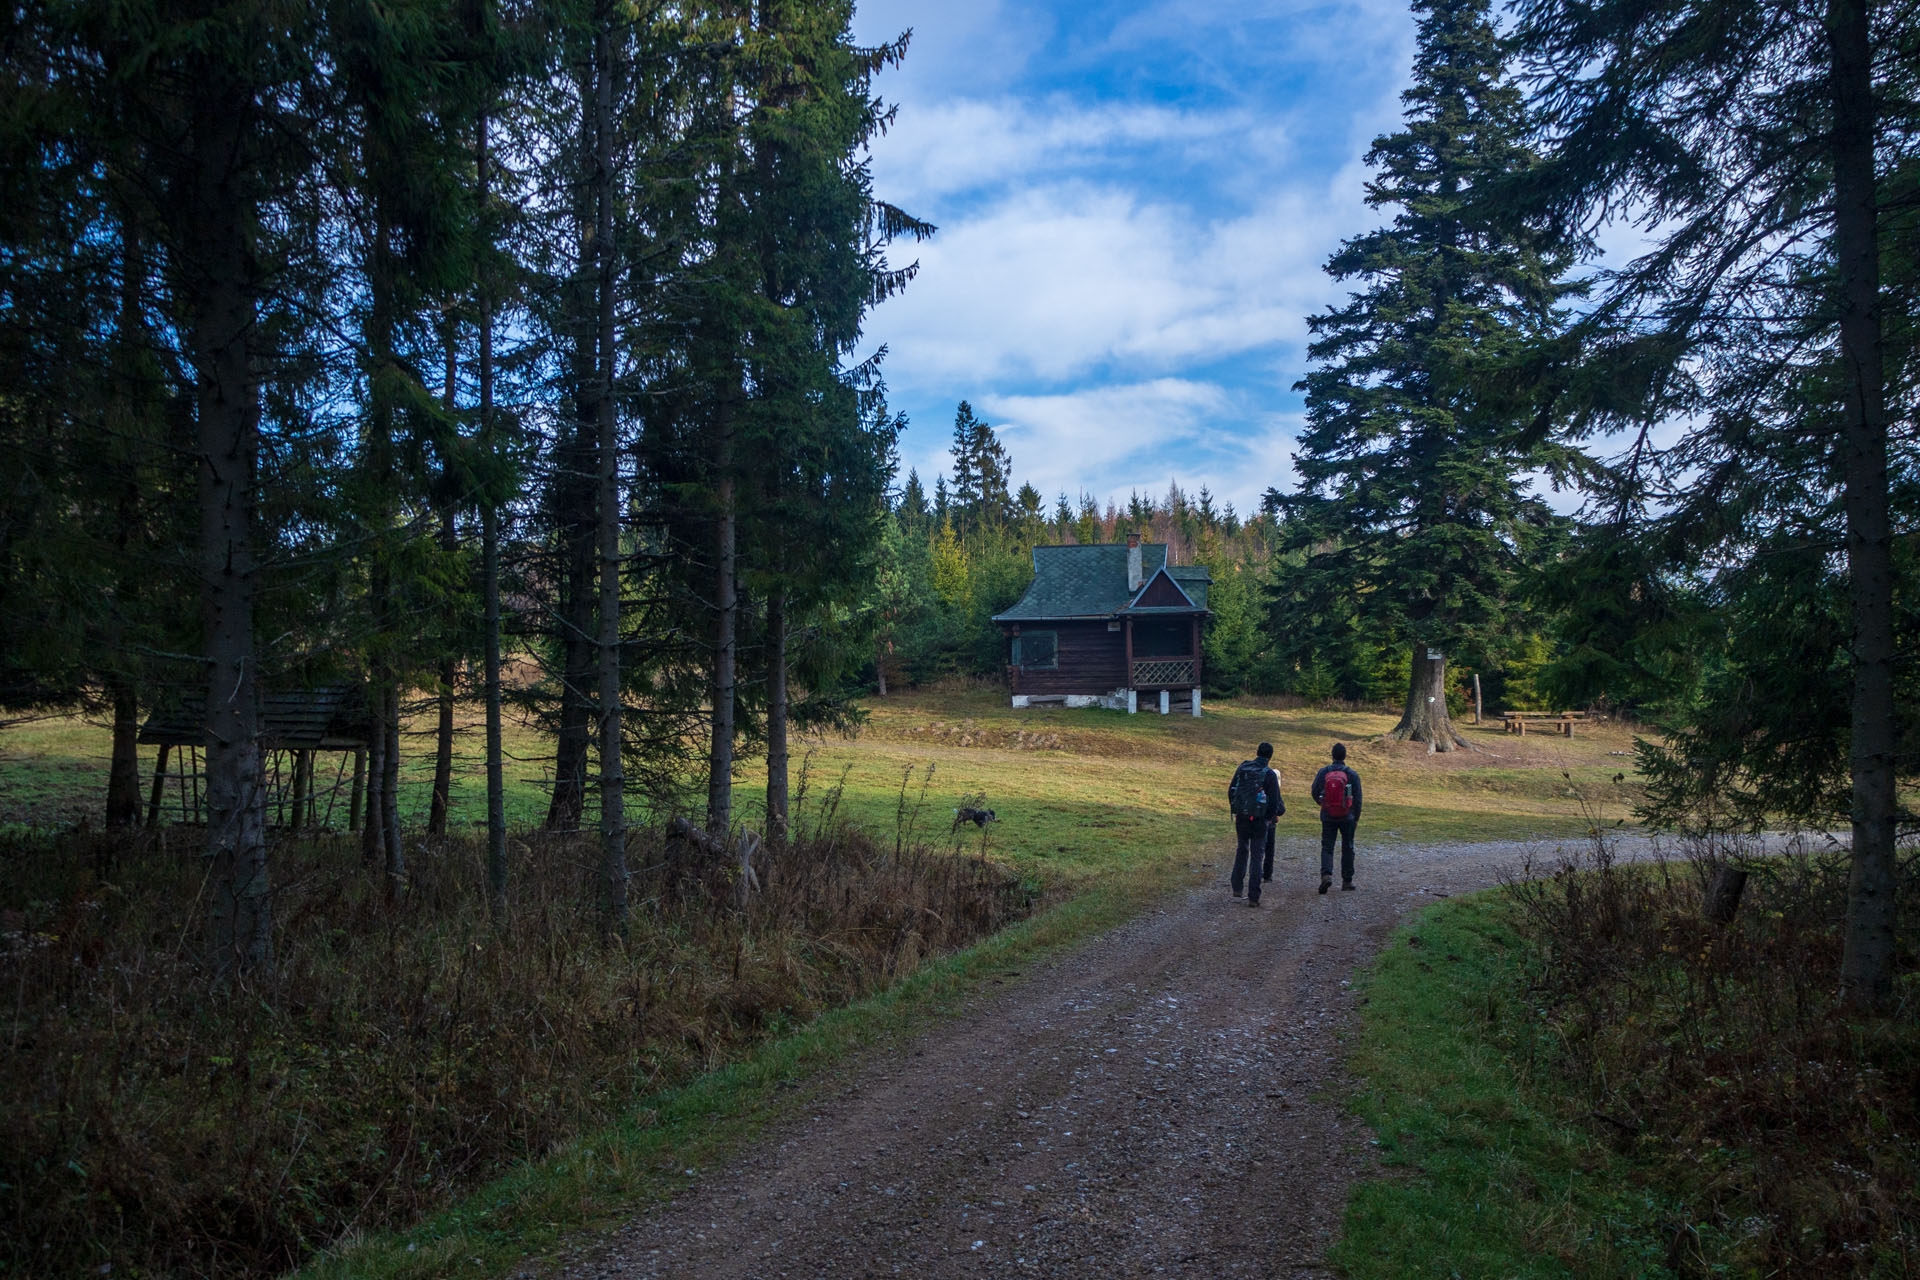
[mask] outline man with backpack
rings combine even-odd
[[[1229,786],[1228,798],[1236,829],[1237,848],[1231,883],[1234,898],[1242,898],[1243,888],[1248,906],[1258,907],[1262,881],[1262,859],[1269,832],[1275,820],[1284,813],[1277,774],[1270,767],[1273,746],[1263,742],[1258,746],[1256,758],[1244,761],[1237,767]]]
[[[1321,768],[1311,784],[1310,795],[1320,806],[1322,826],[1321,877],[1319,888],[1321,894],[1327,893],[1332,884],[1333,852],[1336,835],[1341,841],[1342,891],[1354,891],[1354,837],[1361,806],[1361,785],[1359,776],[1345,761],[1347,752],[1343,743],[1336,742],[1331,749],[1331,763]]]

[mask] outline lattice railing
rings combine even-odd
[[[1174,659],[1154,659],[1136,660],[1133,664],[1132,686],[1136,688],[1168,685],[1195,684],[1195,662],[1192,657]]]

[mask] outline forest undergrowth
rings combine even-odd
[[[1848,872],[1846,850],[1803,839],[1783,856],[1756,857],[1740,840],[1686,843],[1683,856],[1641,864],[1616,862],[1605,839],[1580,859],[1509,883],[1534,1017],[1505,1020],[1521,1080],[1571,1088],[1592,1137],[1632,1161],[1670,1208],[1652,1229],[1673,1275],[1907,1276],[1920,1270],[1920,978],[1920,925],[1903,918],[1898,938],[1899,993],[1891,1012],[1878,1018],[1843,1014],[1837,1000]],[[1730,923],[1714,923],[1703,909],[1714,874],[1728,864],[1748,872],[1746,893]],[[1920,851],[1908,845],[1901,859],[1900,899],[1909,902],[1920,885]]]
[[[349,835],[289,837],[275,851],[276,962],[239,991],[211,992],[204,962],[204,865],[191,831],[173,830],[166,840],[66,833],[0,837],[0,979],[9,1008],[0,1067],[1,1272],[12,1275],[189,1274],[223,1277],[276,1275],[333,1242],[405,1223],[507,1167],[541,1158],[655,1091],[684,1081],[1031,913],[1038,889],[968,843],[936,847],[912,831],[918,808],[902,786],[901,829],[882,840],[844,822],[830,799],[790,844],[754,857],[759,890],[735,909],[736,869],[657,829],[631,837],[633,919],[624,936],[607,934],[595,904],[595,839],[522,833],[512,841],[512,912],[502,928],[487,919],[482,836],[415,841],[405,895],[392,905]]]

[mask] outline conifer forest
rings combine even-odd
[[[1128,493],[1037,483],[985,380],[958,403],[938,466],[901,449],[912,423],[889,397],[888,300],[911,295],[941,228],[876,183],[871,150],[900,120],[887,86],[917,55],[912,32],[862,44],[851,0],[8,0],[0,42],[0,780],[30,756],[20,736],[53,722],[97,725],[104,762],[82,820],[0,819],[0,989],[14,988],[0,1149],[8,1274],[272,1275],[422,1215],[683,1083],[1085,891],[945,816],[991,803],[946,756],[863,802],[807,759],[912,708],[1007,707],[1010,610],[1035,580],[1035,547],[1145,542],[1211,574],[1200,641],[1206,707],[1390,713],[1375,740],[1433,776],[1487,750],[1481,712],[1574,712],[1634,729],[1615,761],[1637,827],[1705,840],[1793,828],[1828,833],[1844,861],[1832,919],[1833,1008],[1852,1018],[1911,1020],[1920,751],[1920,4],[1913,0],[1412,0],[1413,60],[1398,119],[1364,153],[1366,212],[1322,262],[1333,303],[1303,318],[1297,421],[1233,502],[1167,464]]]

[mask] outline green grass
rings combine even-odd
[[[1577,1124],[1578,1102],[1549,1075],[1530,1072],[1524,1047],[1533,1032],[1521,968],[1523,947],[1501,891],[1489,891],[1433,906],[1401,930],[1362,984],[1366,1002],[1350,1065],[1361,1081],[1357,1112],[1374,1129],[1390,1176],[1358,1186],[1349,1200],[1343,1234],[1328,1260],[1351,1280],[1404,1280],[1411,1277],[1634,1277],[1669,1275],[1663,1262],[1675,1207],[1642,1186],[1636,1167]]]
[[[1290,707],[1254,700],[1209,703],[1202,718],[1052,708],[1013,711],[998,691],[921,692],[873,702],[861,733],[797,742],[794,755],[815,813],[831,805],[886,840],[897,832],[944,842],[960,796],[982,795],[1000,819],[983,833],[968,828],[956,838],[1003,860],[1065,900],[1058,906],[959,955],[928,963],[885,993],[830,1013],[683,1087],[637,1099],[627,1121],[571,1142],[564,1152],[492,1181],[410,1231],[340,1246],[307,1272],[316,1276],[494,1276],[576,1234],[608,1225],[686,1185],[686,1170],[707,1167],[808,1095],[825,1066],[926,1025],[986,978],[1112,927],[1177,885],[1230,840],[1224,793],[1232,769],[1261,739],[1273,742],[1289,806],[1283,837],[1318,832],[1304,789],[1334,739],[1345,740],[1365,781],[1364,838],[1379,843],[1569,835],[1585,829],[1595,802],[1617,817],[1632,794],[1614,782],[1632,738],[1624,726],[1598,726],[1578,739],[1505,739],[1495,727],[1465,730],[1486,752],[1430,757],[1419,747],[1373,741],[1394,723],[1387,713]],[[52,825],[97,817],[104,793],[108,737],[105,726],[68,716],[0,731],[0,824]],[[544,816],[548,745],[520,725],[509,727],[509,822],[529,826]],[[483,814],[477,725],[467,714],[457,746],[453,821],[471,823]],[[400,805],[408,821],[424,818],[432,744],[423,719],[409,726]],[[736,770],[736,813],[758,826],[762,761],[745,759]]]

